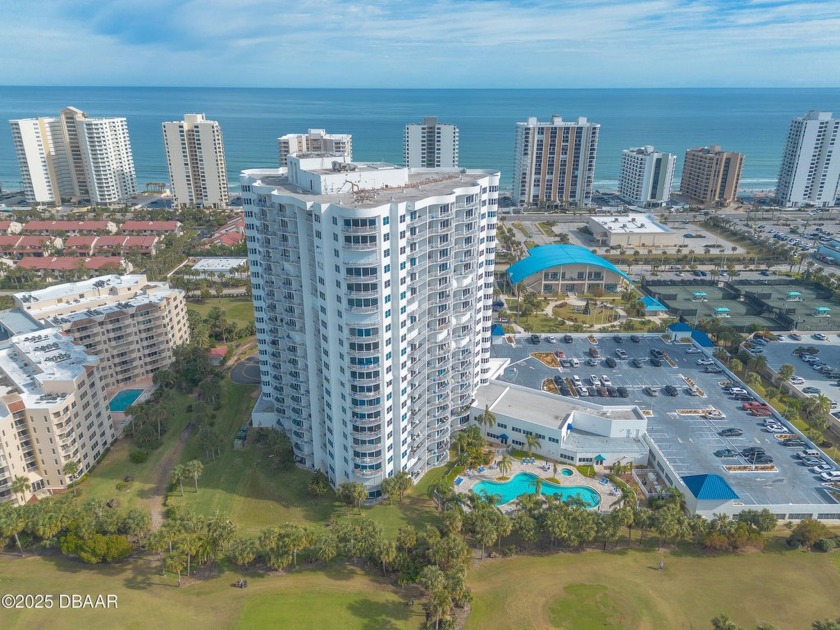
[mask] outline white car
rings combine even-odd
[[[705,366],[710,365],[714,365],[714,360],[710,358],[702,358],[697,360],[697,365],[701,365]]]
[[[587,386],[582,386],[584,385],[577,386],[576,384],[576,388],[579,396],[583,397],[587,397],[590,396],[590,392]]]
[[[766,425],[766,429],[771,433],[787,433],[789,430],[779,424],[773,424],[771,425]]]
[[[833,467],[827,464],[821,464],[810,468],[810,471],[816,474],[829,473],[835,470]]]
[[[612,384],[610,378],[606,375],[602,375],[600,378],[601,385],[606,387],[607,386],[611,386]]]
[[[582,383],[580,376],[576,375],[575,374],[572,378],[574,386],[577,388],[581,388],[583,386]]]
[[[705,418],[710,419],[725,419],[726,417],[724,413],[716,409],[708,410],[704,415]]]
[[[600,381],[597,375],[590,375],[590,379],[591,384],[596,386],[600,385]]]
[[[815,340],[824,341],[828,339],[828,337],[824,334],[820,333],[816,333],[812,336]]]
[[[824,481],[828,482],[833,481],[840,481],[840,471],[834,470],[826,472],[820,474],[820,478]]]
[[[790,383],[796,385],[805,383],[805,379],[799,376],[794,376],[790,378]]]
[[[733,387],[735,388],[732,388],[727,392],[731,395],[735,395],[746,394],[748,393],[745,389],[737,387]]]
[[[545,339],[547,343],[556,343],[556,337],[552,335],[550,335],[545,338]]]
[[[693,347],[686,349],[686,354],[701,354],[702,350],[698,348],[694,347]]]

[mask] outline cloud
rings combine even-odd
[[[17,0],[0,0],[0,15],[11,16],[0,24],[0,41],[4,41],[7,63],[0,64],[0,82],[7,84],[233,85],[323,87],[548,87],[710,85],[838,85],[840,2],[763,0],[571,0],[561,3],[545,0],[436,0],[428,4],[419,0],[109,0],[45,1],[37,15]]]

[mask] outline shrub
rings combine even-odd
[[[791,534],[786,541],[789,546],[810,548],[816,544],[819,540],[827,537],[829,530],[825,524],[817,520],[811,518],[807,518],[800,521],[793,529]]]
[[[146,462],[150,453],[146,449],[132,449],[129,456],[131,461],[135,463],[140,464]]]
[[[129,485],[125,482],[121,481],[117,483],[115,487],[117,491],[124,491],[128,486]]]
[[[109,535],[95,534],[83,539],[73,532],[62,537],[59,547],[63,555],[74,555],[87,564],[112,563],[121,561],[130,555],[132,551],[131,545],[124,536],[113,534]]]
[[[813,546],[814,550],[822,552],[828,552],[833,550],[836,545],[835,541],[831,538],[823,538],[816,541]]]
[[[580,465],[576,467],[580,473],[586,477],[591,478],[595,478],[595,471],[593,465]]]

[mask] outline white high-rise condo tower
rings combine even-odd
[[[674,154],[655,151],[654,146],[646,146],[638,148],[623,149],[619,181],[619,193],[622,199],[628,203],[644,207],[659,207],[668,202],[670,198],[676,159]]]
[[[777,204],[787,207],[795,207],[805,205],[824,207],[834,205],[840,193],[840,119],[832,118],[832,112],[811,111],[804,116],[793,119],[790,125],[780,168],[776,192]]]
[[[404,157],[405,165],[410,168],[453,168],[458,167],[459,152],[459,131],[457,125],[446,123],[439,123],[437,117],[426,117],[422,123],[410,123],[406,125],[404,135]]]
[[[136,178],[126,118],[91,118],[78,109],[70,107],[61,111],[59,117],[45,117],[10,121],[13,141],[21,171],[23,187],[28,201],[32,203],[58,203],[62,200],[89,196],[93,205],[107,205],[119,202],[136,192]]]
[[[182,207],[223,208],[229,206],[229,197],[225,158],[221,128],[218,122],[205,120],[204,114],[186,114],[183,121],[166,122],[162,123],[166,156],[175,206]]]
[[[323,129],[309,129],[306,134],[287,134],[278,138],[279,167],[287,167],[287,157],[292,154],[321,153],[345,157],[348,161],[352,161],[352,134],[329,134]]]
[[[488,382],[497,201],[500,175],[497,171],[445,169],[415,170],[382,163],[357,163],[331,156],[288,157],[288,169],[243,171],[241,181],[261,372],[261,398],[252,416],[256,426],[275,426],[290,435],[297,463],[324,471],[334,486],[349,481],[365,483],[371,498],[379,496],[382,479],[404,470],[417,479],[428,469],[447,461],[450,433],[468,423],[470,404],[478,386]]]
[[[600,124],[588,122],[585,117],[580,117],[575,121],[564,121],[560,116],[554,115],[550,122],[540,122],[534,117],[516,124],[515,155],[513,181],[513,200],[520,205],[541,205],[549,202],[583,206],[591,203],[592,189]]]

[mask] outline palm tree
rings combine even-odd
[[[25,503],[25,494],[31,490],[31,483],[27,477],[21,476],[16,476],[13,481],[11,486],[13,494],[20,495],[21,503]]]
[[[7,539],[13,536],[22,556],[23,552],[19,537],[19,533],[26,527],[25,512],[8,502],[0,503],[0,540],[4,544]]]
[[[540,496],[543,483],[542,477],[536,476],[530,484],[534,487],[535,490],[533,495]]]
[[[181,496],[184,496],[183,482],[187,475],[186,468],[182,465],[176,465],[172,470],[170,474],[170,483],[175,484],[179,484]]]
[[[779,367],[778,374],[782,382],[788,383],[795,373],[795,369],[793,365],[789,364],[784,364]]]
[[[529,456],[531,458],[533,449],[538,449],[542,446],[539,437],[534,434],[528,434],[526,437],[527,448]]]
[[[197,481],[201,476],[203,472],[203,464],[197,459],[192,459],[184,465],[184,476],[192,477],[195,485],[195,491],[198,491]]]
[[[489,405],[486,405],[484,412],[476,417],[476,420],[478,424],[486,429],[490,429],[496,425],[496,418],[494,414],[489,410]]]
[[[62,471],[63,471],[64,475],[68,477],[70,482],[73,482],[76,476],[79,470],[79,464],[75,461],[69,461],[64,464]],[[76,486],[74,482],[73,487],[74,496],[76,496]]]
[[[459,457],[465,449],[469,446],[469,437],[464,431],[459,431],[452,439],[451,444],[456,450]]]
[[[504,476],[508,476],[512,469],[512,459],[507,453],[498,461],[498,467],[500,472]]]

